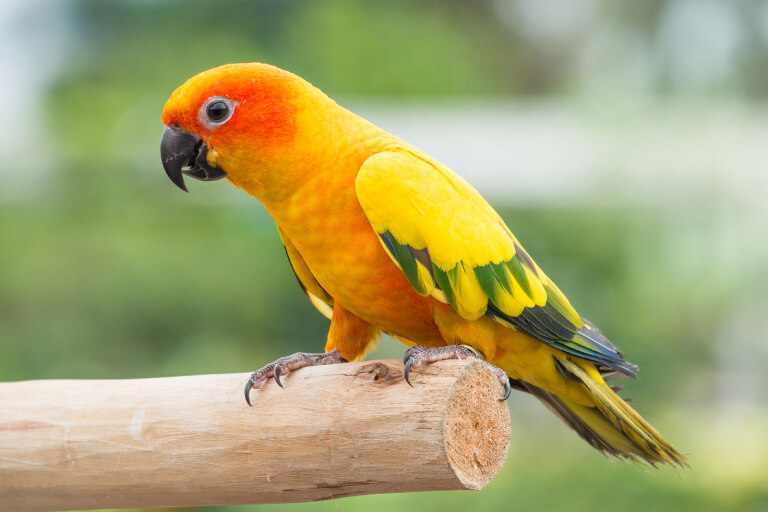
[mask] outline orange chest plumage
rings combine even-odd
[[[279,227],[290,239],[302,256],[315,277],[327,292],[346,309],[370,323],[392,334],[427,343],[440,337],[432,318],[431,299],[417,294],[383,248],[378,236],[373,230],[358,201],[354,185],[354,170],[343,169],[345,162],[337,160],[338,172],[321,172],[292,196],[290,200],[271,211]]]

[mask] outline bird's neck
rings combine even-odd
[[[348,182],[353,191],[356,174],[364,161],[394,138],[372,124],[341,107],[331,100],[314,104],[312,109],[300,109],[293,118],[292,135],[271,144],[251,144],[252,152],[244,151],[227,163],[226,168],[230,182],[260,200],[273,214],[300,190],[313,187],[321,187],[330,180],[337,182]]]

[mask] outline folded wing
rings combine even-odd
[[[500,217],[472,187],[451,171],[428,157],[407,149],[398,148],[373,155],[361,167],[356,182],[356,191],[362,208],[385,249],[418,293],[431,296],[452,306],[460,316],[470,320],[486,315],[505,325],[514,328],[561,350],[631,376],[636,374],[637,368],[624,360],[621,354],[595,326],[580,317],[560,290],[541,270],[522,247]]]

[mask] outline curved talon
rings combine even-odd
[[[412,359],[408,359],[405,364],[404,373],[404,377],[409,386],[413,387],[413,385],[410,380],[409,377],[410,370],[413,364],[413,360]]]
[[[245,399],[248,405],[251,406],[250,398],[249,394],[251,389],[252,389],[254,383],[253,380],[253,376],[250,377],[245,386],[245,390],[244,391],[245,395]]]
[[[283,368],[281,364],[280,363],[276,363],[273,372],[273,377],[278,386],[282,388],[284,387],[280,380],[280,372],[281,372]]]
[[[504,389],[504,395],[503,397],[498,400],[500,401],[505,401],[510,397],[512,390],[511,384],[510,383],[508,378],[505,382]]]

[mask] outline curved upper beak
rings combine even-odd
[[[183,174],[202,181],[213,181],[226,177],[227,173],[220,168],[209,164],[206,157],[208,149],[202,139],[174,124],[165,128],[161,142],[161,156],[164,169],[171,181],[181,189],[188,192],[184,182]]]

